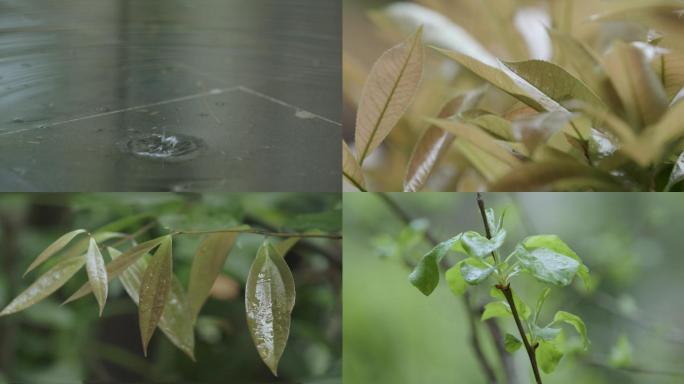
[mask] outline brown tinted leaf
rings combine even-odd
[[[490,186],[490,190],[495,191],[520,191],[553,190],[560,183],[572,181],[576,186],[580,185],[580,180],[582,188],[603,191],[618,191],[623,189],[611,176],[596,169],[579,163],[563,162],[546,162],[544,163],[528,163],[515,168],[513,170]]]
[[[367,80],[359,103],[356,122],[355,141],[360,166],[367,157],[384,139],[397,123],[409,105],[419,85],[422,74],[423,59],[422,34],[422,27],[402,43],[385,52],[373,66]]]
[[[50,257],[55,254],[61,250],[76,237],[81,234],[87,233],[87,231],[83,229],[78,229],[63,235],[47,247],[32,263],[28,268],[24,274],[24,276],[37,267]]]
[[[356,188],[362,191],[366,190],[365,182],[363,172],[359,164],[348,146],[343,140],[342,142],[343,170],[343,176],[347,178]]]
[[[160,320],[167,302],[170,290],[172,275],[172,240],[171,236],[165,236],[158,249],[152,256],[144,273],[140,289],[139,306],[139,323],[144,353],[146,355],[149,342]],[[123,256],[115,260],[120,260]]]
[[[104,259],[94,238],[90,237],[89,246],[86,255],[86,269],[90,285],[98,303],[101,317],[106,302],[108,291],[108,279]]]

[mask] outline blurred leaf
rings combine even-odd
[[[570,325],[574,327],[580,336],[582,340],[584,349],[586,350],[590,344],[587,333],[586,327],[583,321],[579,316],[563,311],[558,311],[555,315],[552,324],[557,324],[563,322]]]
[[[538,327],[536,324],[532,324],[534,332],[538,339],[547,341],[555,339],[561,332],[561,328],[554,328],[549,326],[542,328]]]
[[[194,361],[194,348],[195,342],[194,337],[193,322],[190,305],[185,294],[181,282],[173,275],[168,299],[158,325],[172,343],[187,355]],[[139,294],[143,276],[148,264],[147,260],[143,257],[124,271],[120,276],[120,280],[126,291],[136,305],[139,305]],[[122,254],[117,250],[110,247],[108,251],[113,260],[117,258]]]
[[[65,284],[85,263],[85,257],[79,257],[62,260],[42,275],[31,285],[14,299],[0,312],[0,316],[3,316],[15,313],[25,309],[41,301]]]
[[[474,231],[468,231],[463,234],[461,241],[463,248],[469,256],[477,258],[485,258],[493,252],[497,250],[502,246],[506,236],[506,231],[502,229],[494,233],[494,237],[490,239]]]
[[[512,353],[519,349],[522,345],[522,343],[516,336],[509,334],[511,333],[506,333],[504,337],[504,346],[506,351],[510,353]]]
[[[172,277],[172,236],[165,236],[161,242],[157,250],[152,256],[144,273],[140,290],[139,313],[139,324],[144,354],[147,355],[147,348],[150,340],[157,326],[162,315],[169,295]],[[121,260],[125,254],[116,259]]]
[[[487,279],[494,271],[494,267],[486,264],[481,260],[476,258],[468,258],[461,264],[460,271],[463,278],[467,283],[472,285],[476,285]]]
[[[319,212],[299,214],[291,218],[287,223],[286,227],[299,231],[308,231],[317,230],[325,232],[337,232],[341,230],[342,216],[342,212],[341,208],[335,208]]]
[[[189,281],[188,294],[188,300],[190,304],[193,322],[196,321],[198,315],[201,309],[209,295],[211,289],[217,277],[220,273],[239,233],[235,232],[220,232],[209,234],[203,238],[193,258]]]
[[[482,322],[491,318],[512,316],[509,304],[503,301],[494,301],[496,302],[491,302],[485,305],[483,313],[481,318]]]
[[[642,134],[639,140],[635,141],[625,148],[625,152],[629,153],[640,165],[644,166],[648,165],[662,157],[667,157],[667,147],[676,141],[684,137],[684,133],[681,128],[682,121],[684,121],[684,101],[680,101],[671,106],[657,123],[647,128]]]
[[[461,296],[465,291],[467,287],[466,283],[461,272],[461,265],[464,261],[461,261],[447,270],[445,273],[445,277],[449,287],[453,294],[457,296]]]
[[[355,135],[355,144],[357,151],[360,166],[367,157],[384,139],[394,127],[408,107],[418,87],[422,74],[423,65],[422,28],[419,28],[415,33],[402,43],[385,52],[373,66],[367,80],[358,106]]]
[[[279,255],[280,255],[284,258],[290,250],[301,238],[299,237],[290,237],[279,243],[275,246],[275,248]]]
[[[347,178],[356,188],[362,191],[366,190],[365,182],[362,169],[348,146],[345,141],[342,141],[343,170],[343,176]]]
[[[426,296],[429,296],[437,286],[439,282],[439,263],[452,247],[455,243],[460,242],[461,234],[438,244],[426,254],[420,260],[409,276],[409,281]]]
[[[502,177],[513,168],[506,162],[501,160],[468,141],[461,139],[456,139],[454,145],[460,153],[487,182],[492,182]]]
[[[86,255],[86,270],[91,288],[98,303],[101,317],[105,306],[108,292],[108,279],[104,259],[100,251],[99,247],[94,238],[91,237]]]
[[[539,297],[536,304],[535,311],[533,317],[533,323],[536,323],[540,313],[543,305],[551,290],[550,288],[546,287],[545,287]]]
[[[665,191],[669,191],[672,187],[683,180],[684,180],[684,152],[682,152],[677,159],[673,166],[668,182],[667,186],[665,187]]]
[[[87,231],[83,229],[78,229],[63,235],[47,247],[32,263],[28,268],[24,274],[24,276],[37,267],[50,257],[55,254],[61,250],[70,242],[77,236],[81,234],[87,233]]]
[[[628,367],[632,364],[633,358],[633,349],[631,344],[629,340],[626,335],[621,335],[618,339],[615,345],[611,348],[610,357],[609,361],[612,366],[617,368],[624,367]]]
[[[547,373],[551,373],[555,370],[563,355],[556,344],[552,341],[541,340],[539,343],[539,347],[536,350],[536,356],[538,360],[539,365],[543,372]]]
[[[552,137],[563,129],[570,121],[573,115],[563,112],[547,112],[514,121],[511,125],[511,129],[515,140],[523,143],[530,153],[534,153],[537,148],[543,144],[547,143]]]
[[[530,236],[524,239],[522,243],[525,248],[529,250],[533,250],[539,248],[546,248],[558,253],[569,257],[577,261],[580,265],[577,274],[583,281],[586,287],[590,286],[590,282],[589,269],[583,263],[580,257],[562,240],[556,235],[533,235],[535,236]]]
[[[678,93],[684,86],[684,53],[677,51],[671,51],[658,57],[654,60],[656,73],[660,79],[666,91],[668,102],[673,100]]]
[[[545,190],[553,190],[556,185],[568,181],[576,181],[576,186],[580,186],[584,189],[602,191],[615,191],[624,189],[609,175],[595,168],[578,163],[573,163],[566,161],[553,161],[555,162],[535,163],[528,163],[516,168],[490,186],[490,191],[520,191]]]
[[[248,326],[259,355],[276,377],[278,364],[286,345],[290,330],[291,313],[295,303],[295,283],[291,272],[285,260],[269,242],[265,241],[259,249],[250,270],[247,281],[245,299]]]
[[[466,118],[466,121],[472,124],[476,125],[485,130],[495,138],[506,141],[517,141],[512,131],[511,123],[507,120],[494,114],[482,114],[469,119]]]
[[[580,266],[579,262],[569,257],[547,248],[537,248],[530,251],[519,245],[516,251],[516,256],[526,270],[533,276],[542,281],[561,286],[565,286],[571,283]]]

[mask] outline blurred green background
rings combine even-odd
[[[592,345],[586,354],[566,355],[553,375],[543,375],[544,383],[684,383],[684,315],[681,284],[684,279],[681,218],[684,214],[684,199],[681,194],[537,193],[503,194],[484,194],[487,205],[499,213],[506,208],[505,227],[508,232],[504,253],[529,234],[556,233],[573,248],[590,268],[596,287],[590,293],[577,282],[563,289],[553,289],[541,313],[544,322],[560,309],[580,315],[586,323]],[[439,242],[469,229],[484,232],[474,193],[393,193],[387,195],[413,217],[424,219],[413,223],[414,230],[408,230],[378,194],[348,193],[344,197],[344,352],[343,375],[347,383],[485,383],[470,346],[468,321],[461,300],[453,296],[442,277],[440,285],[431,296],[425,297],[408,282],[409,267],[404,262],[415,262],[432,246],[421,240],[421,229],[426,225]],[[531,306],[543,286],[524,276],[513,278],[512,287]],[[529,360],[522,349],[513,356],[518,384],[530,382]],[[483,323],[478,322],[480,335],[490,361],[500,367]],[[470,288],[473,301],[481,305],[489,300],[487,287]],[[512,318],[497,321],[504,331],[516,333]],[[616,346],[620,338],[628,340],[630,348]],[[456,261],[457,255],[450,253],[450,262]]]
[[[279,367],[280,378],[274,378],[259,357],[248,332],[245,318],[243,289],[248,270],[264,236],[242,233],[231,252],[210,298],[201,313],[196,329],[196,364],[174,347],[161,332],[155,332],[147,360],[143,356],[138,328],[137,309],[117,280],[110,284],[110,296],[103,317],[98,319],[97,305],[92,295],[65,306],[58,305],[86,281],[85,271],[80,271],[73,280],[46,300],[18,314],[0,318],[0,383],[142,382],[215,383],[233,382],[246,383],[285,382],[340,383],[341,363],[341,304],[339,299],[341,276],[341,243],[335,240],[310,239],[300,241],[286,257],[296,281],[297,297],[289,341]],[[112,194],[0,194],[0,308],[4,306],[39,276],[46,268],[21,277],[32,260],[57,237],[75,228],[96,229],[105,224],[127,217],[132,220],[123,230],[131,233],[151,222],[151,228],[136,239],[141,241],[167,233],[171,229],[220,229],[243,223],[270,230],[339,232],[341,225],[341,194],[262,193],[258,194],[215,194],[120,193]],[[174,272],[186,286],[192,258],[201,237],[184,235],[174,238]]]

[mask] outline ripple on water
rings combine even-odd
[[[119,144],[120,149],[135,156],[155,160],[174,162],[184,161],[193,159],[200,155],[206,147],[205,143],[202,139],[188,135],[176,134],[165,134],[154,133],[150,134],[133,136]]]

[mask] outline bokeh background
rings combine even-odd
[[[681,363],[684,357],[684,312],[681,305],[681,283],[684,279],[684,261],[681,256],[682,232],[679,222],[684,212],[684,200],[679,194],[539,193],[497,194],[484,194],[487,205],[499,213],[506,208],[505,227],[508,232],[504,252],[529,234],[556,233],[577,252],[590,269],[596,287],[588,292],[579,281],[563,289],[553,289],[544,307],[542,318],[551,318],[557,309],[562,309],[581,316],[585,320],[592,345],[587,353],[564,357],[553,375],[543,375],[544,383],[683,383],[684,373]],[[349,383],[485,383],[470,346],[468,321],[461,301],[450,292],[442,275],[440,285],[431,296],[425,297],[407,281],[410,268],[405,263],[415,263],[431,246],[422,240],[421,230],[427,228],[440,241],[467,230],[484,231],[473,193],[392,193],[385,195],[418,221],[407,227],[378,194],[346,193],[344,201],[344,380]],[[527,277],[516,277],[511,284],[524,301],[533,306],[542,285]],[[523,349],[512,355],[518,383],[529,383],[529,363]],[[491,361],[500,367],[483,323],[479,323],[479,335]],[[473,303],[487,303],[489,287],[470,288]],[[516,333],[513,321],[498,321],[504,331]],[[450,262],[458,256],[450,252]]]
[[[297,296],[289,341],[279,367],[280,378],[274,378],[259,357],[248,332],[244,306],[244,285],[250,265],[263,238],[259,235],[242,234],[238,238],[198,320],[196,331],[196,364],[174,347],[161,332],[155,332],[147,359],[143,357],[138,327],[137,308],[124,291],[118,280],[110,283],[110,296],[102,318],[98,318],[97,305],[92,295],[64,306],[59,305],[86,281],[85,271],[81,271],[61,289],[42,302],[20,313],[0,318],[0,383],[150,382],[207,383],[237,382],[242,383],[295,382],[340,383],[341,359],[341,304],[339,299],[341,276],[341,242],[337,240],[315,239],[299,242],[286,257],[296,281]],[[138,242],[165,234],[171,229],[219,229],[245,223],[255,227],[276,230],[303,231],[315,229],[328,232],[338,232],[341,225],[341,194],[197,194],[133,193],[126,194],[0,194],[0,308],[4,306],[38,277],[39,270],[21,278],[32,260],[48,245],[61,235],[76,228],[96,229],[108,223],[127,218],[121,230],[129,234],[151,223]],[[192,258],[201,237],[184,235],[174,238],[174,272],[186,286]]]

